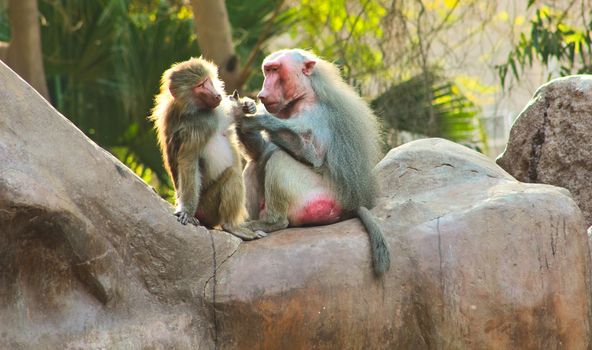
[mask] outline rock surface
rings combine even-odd
[[[532,99],[513,124],[507,146],[503,154],[497,160],[498,164],[520,181],[532,183],[544,183],[567,188],[571,193],[584,214],[587,226],[592,225],[592,187],[589,182],[592,177],[592,88],[592,75],[577,75],[554,80],[539,88]]]
[[[464,147],[439,138],[412,142],[392,150],[376,168],[383,195],[374,211],[388,236],[392,257],[391,272],[381,281],[372,277],[366,233],[355,220],[324,227],[288,230],[241,247],[218,271],[217,297],[208,296],[217,306],[218,338],[222,348],[309,349],[507,349],[586,348],[589,344],[589,253],[581,212],[563,188],[520,183],[485,157]]]
[[[366,234],[356,218],[330,226],[284,230],[258,241],[243,243],[226,233],[178,225],[172,215],[172,208],[114,158],[95,145],[0,62],[0,216],[0,348],[17,349],[309,349],[587,348],[590,344],[588,289],[590,257],[581,212],[563,188],[520,183],[486,158],[462,146],[438,139],[417,141],[392,150],[376,168],[383,194],[374,210],[391,246],[392,268],[381,280],[373,277]]]
[[[170,205],[161,199],[141,180],[110,154],[101,149],[47,103],[28,85],[0,61],[0,349],[128,349],[161,348],[180,349],[213,348],[211,307],[204,304],[203,287],[213,272],[213,243],[216,248],[216,259],[219,264],[235,251],[241,241],[227,234],[178,224],[172,213]]]

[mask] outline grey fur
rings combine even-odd
[[[364,225],[368,233],[372,253],[373,267],[376,275],[380,276],[390,269],[390,255],[388,245],[380,228],[377,224],[375,219],[366,207],[361,207],[355,212]]]
[[[280,119],[270,114],[262,113],[243,119],[237,129],[240,140],[250,159],[261,162],[261,155],[269,151],[271,145],[275,145],[302,163],[310,166],[313,171],[328,179],[346,216],[354,214],[358,216],[368,231],[373,257],[374,271],[378,277],[389,269],[390,263],[389,249],[382,232],[368,209],[374,206],[374,200],[377,194],[377,186],[372,171],[380,156],[378,122],[370,108],[352,88],[341,79],[338,69],[334,65],[302,50],[285,50],[268,56],[272,59],[287,53],[296,61],[311,59],[317,62],[310,76],[312,88],[316,95],[316,105],[312,108],[299,113],[297,118]],[[277,228],[268,221],[253,229],[264,227]],[[265,131],[269,138],[269,142],[262,137],[260,131]],[[269,199],[266,194],[266,204]],[[262,160],[266,163],[269,158]]]

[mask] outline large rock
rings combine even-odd
[[[217,307],[218,339],[223,348],[308,349],[499,349],[586,348],[590,342],[588,281],[590,261],[581,212],[563,188],[520,183],[485,157],[464,147],[439,138],[412,142],[392,150],[376,169],[384,195],[375,209],[391,246],[392,268],[382,281],[372,277],[366,234],[356,220],[325,227],[291,229],[241,247],[218,271],[217,295],[208,297]]]
[[[258,241],[243,243],[226,233],[179,225],[171,214],[173,209],[119,162],[92,142],[0,63],[0,234],[0,348],[15,349],[250,349],[331,349],[586,348],[590,345],[588,284],[590,259],[581,212],[563,188],[519,183],[486,158],[464,147],[439,139],[417,141],[393,150],[376,168],[384,195],[374,210],[391,246],[392,268],[381,280],[373,277],[366,234],[356,218],[330,226],[284,230]]]
[[[568,189],[583,212],[588,226],[592,225],[592,188],[590,181],[592,174],[592,75],[577,75],[554,80],[540,87],[526,107],[520,114],[512,127],[508,143],[504,152],[496,161],[499,165],[519,180],[525,182],[550,184]]]
[[[203,287],[212,274],[214,256],[219,264],[236,250],[240,241],[227,234],[178,224],[172,214],[170,205],[158,197],[151,188],[108,153],[101,149],[47,103],[29,86],[0,61],[0,349],[118,349],[169,348],[179,349],[214,348],[211,307],[203,303]]]

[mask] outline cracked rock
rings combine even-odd
[[[498,164],[520,181],[532,183],[543,183],[563,187],[569,190],[586,217],[586,226],[592,225],[592,188],[590,181],[592,174],[592,75],[577,75],[554,80],[540,87],[532,99],[513,124],[505,151],[497,159]]]

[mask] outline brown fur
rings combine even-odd
[[[222,82],[218,79],[216,65],[200,58],[194,58],[174,65],[163,73],[160,92],[155,99],[155,105],[150,118],[154,123],[156,129],[165,167],[172,179],[176,194],[177,208],[175,214],[181,223],[200,224],[195,215],[198,211],[204,224],[210,227],[221,226],[243,239],[254,239],[260,236],[245,228],[239,226],[246,216],[245,205],[245,190],[241,175],[241,162],[234,136],[229,127],[234,116],[242,114],[243,105],[235,98],[225,96]],[[211,82],[203,87],[197,85],[205,79]]]

